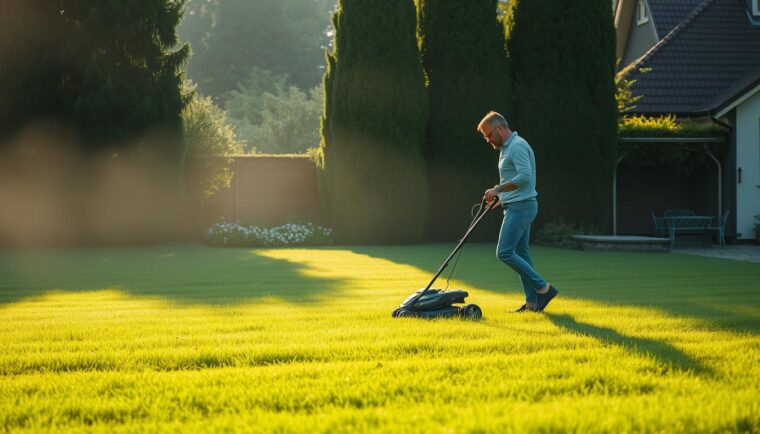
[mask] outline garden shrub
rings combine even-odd
[[[195,205],[206,202],[223,188],[229,187],[233,176],[233,155],[242,152],[242,145],[237,139],[234,128],[229,124],[225,112],[215,105],[210,97],[204,97],[196,93],[192,97],[183,111],[184,136],[187,149],[184,178],[186,191],[186,199]]]
[[[619,126],[619,135],[622,137],[698,137],[702,138],[709,137],[727,137],[728,133],[726,129],[714,123],[702,123],[689,119],[677,120],[673,114],[662,116],[656,116],[652,117],[644,116],[624,116],[621,120]]]
[[[592,225],[586,226],[582,224],[578,225],[568,222],[562,217],[557,218],[543,225],[536,235],[536,241],[540,244],[566,248],[579,248],[579,243],[571,238],[574,235],[591,235],[600,232]]]
[[[268,228],[252,225],[245,225],[238,222],[231,223],[223,220],[207,230],[206,240],[209,245],[217,247],[270,247],[316,245],[332,244],[332,230],[310,223],[288,223],[276,227]]]

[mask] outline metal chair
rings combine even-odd
[[[715,225],[707,228],[708,231],[716,231],[718,236],[718,240],[721,247],[726,247],[725,238],[725,229],[730,210],[726,210],[723,215],[718,218]]]
[[[651,217],[652,217],[655,231],[655,237],[664,237],[666,230],[666,225],[664,217],[657,217],[653,211],[650,211]]]

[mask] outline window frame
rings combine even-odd
[[[647,8],[646,0],[638,0],[637,5],[637,9],[636,14],[637,18],[636,25],[640,26],[649,22],[649,16]],[[752,0],[755,1],[760,1],[760,0]]]

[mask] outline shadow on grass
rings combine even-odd
[[[757,289],[757,283],[760,279],[760,267],[751,263],[674,254],[615,252],[588,252],[537,246],[530,249],[537,271],[559,288],[561,293],[554,306],[569,298],[636,307],[653,308],[681,317],[698,319],[712,326],[735,332],[760,333],[760,293]],[[509,293],[522,298],[522,289],[517,274],[495,258],[495,244],[474,244],[466,244],[452,278],[467,285],[463,289],[482,288],[495,293]],[[457,243],[410,246],[357,247],[350,249],[355,252],[416,267],[429,272],[432,277]],[[455,262],[454,260],[433,286],[442,289]]]
[[[564,314],[560,315],[547,313],[546,317],[556,325],[577,334],[591,337],[605,343],[620,346],[631,352],[654,357],[663,365],[681,371],[689,371],[696,374],[709,375],[713,374],[712,370],[671,345],[657,340],[623,335],[612,329],[597,326],[590,324],[577,322],[572,316]]]
[[[32,250],[12,252],[0,252],[0,304],[8,304],[54,291],[77,292],[116,289],[132,295],[151,297],[158,296],[174,302],[192,304],[226,305],[266,298],[274,298],[293,303],[308,303],[316,301],[343,283],[340,279],[307,276],[304,272],[309,266],[299,263],[275,259],[260,254],[254,249],[215,249],[202,246],[161,246],[103,249]]]

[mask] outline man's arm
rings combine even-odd
[[[517,173],[510,181],[515,187],[513,190],[529,182],[532,174],[532,170],[530,154],[528,148],[521,146],[516,146],[512,152],[512,160]]]
[[[500,192],[508,192],[513,191],[519,188],[519,187],[514,181],[514,177],[513,180],[511,180],[504,184],[499,185],[497,184],[494,188],[498,190]]]

